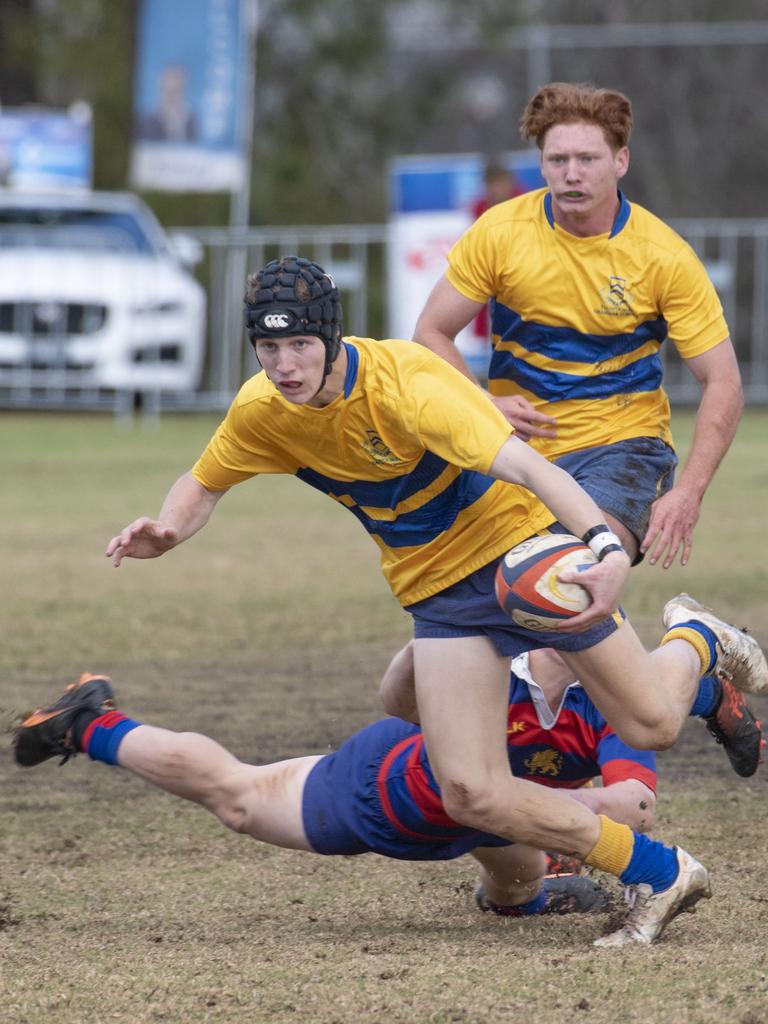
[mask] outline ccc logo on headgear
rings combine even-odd
[[[289,312],[282,312],[278,313],[265,313],[261,319],[263,327],[268,330],[279,330],[287,328],[295,321],[295,317]]]

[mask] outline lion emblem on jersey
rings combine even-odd
[[[562,768],[563,760],[562,754],[555,750],[550,748],[545,750],[537,751],[523,762],[530,775],[546,775],[555,777],[559,775]]]

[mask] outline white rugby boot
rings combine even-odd
[[[668,629],[691,620],[700,622],[710,628],[717,640],[717,660],[714,671],[724,672],[739,690],[754,694],[768,692],[768,663],[757,641],[745,632],[725,622],[685,592],[668,601],[663,610],[663,624]]]
[[[631,906],[623,926],[618,930],[594,941],[595,946],[603,948],[620,948],[634,943],[651,944],[659,938],[670,921],[683,911],[694,912],[696,903],[701,899],[711,897],[708,873],[705,867],[685,851],[678,847],[676,851],[678,866],[678,877],[670,888],[655,895],[650,885],[643,883],[627,887]]]

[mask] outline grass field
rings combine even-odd
[[[3,1024],[143,1022],[246,1024],[300,1020],[309,1024],[582,1021],[594,1024],[761,1024],[768,1020],[765,768],[753,780],[737,780],[699,722],[691,722],[676,748],[661,756],[658,836],[685,845],[712,869],[715,899],[673,923],[657,947],[615,952],[592,950],[591,940],[608,928],[605,916],[519,921],[487,920],[473,909],[471,864],[403,865],[372,857],[330,859],[272,849],[225,831],[202,811],[153,790],[138,780],[80,757],[60,769],[54,761],[26,772],[11,763],[8,736],[0,767],[0,1020]],[[256,761],[331,750],[349,733],[377,716],[376,683],[390,653],[409,636],[409,623],[378,573],[376,548],[347,513],[291,479],[258,479],[226,496],[205,532],[161,560],[112,568],[102,554],[108,539],[133,517],[156,512],[170,482],[190,465],[215,426],[214,418],[168,417],[155,429],[120,430],[108,417],[0,415],[0,513],[3,558],[0,603],[0,715],[6,724],[86,669],[112,674],[124,710],[143,721],[210,733],[244,759]],[[689,568],[635,570],[625,607],[649,645],[659,636],[658,614],[664,600],[683,588],[717,606],[768,644],[765,520],[768,507],[768,412],[750,413],[708,496]],[[684,451],[691,431],[690,415],[676,416],[677,444]]]

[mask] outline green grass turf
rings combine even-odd
[[[489,922],[473,910],[471,863],[407,865],[372,857],[329,859],[274,849],[226,832],[202,811],[81,756],[61,769],[53,761],[25,773],[12,764],[8,747],[0,762],[0,1019],[6,1024],[133,1022],[313,1022],[589,1022],[593,1024],[759,1024],[768,1019],[768,981],[763,864],[766,835],[765,769],[750,781],[737,780],[699,722],[690,723],[677,747],[660,757],[659,837],[687,846],[712,868],[715,899],[673,924],[657,947],[610,953],[591,949],[590,941],[608,927],[605,917]],[[6,724],[86,669],[111,673],[127,713],[156,724],[208,732],[244,759],[259,761],[331,749],[352,731],[378,715],[375,684],[390,655],[409,635],[409,624],[378,573],[376,548],[346,512],[291,479],[265,478],[236,489],[221,502],[204,533],[162,559],[112,569],[102,553],[110,537],[135,516],[156,513],[171,481],[190,466],[216,424],[212,417],[167,417],[155,428],[120,429],[109,417],[0,415],[0,504],[4,584],[0,593],[0,712]],[[708,495],[688,568],[643,567],[632,573],[625,605],[647,644],[656,642],[662,601],[684,588],[746,625],[768,645],[765,511],[768,506],[767,412],[750,412]],[[691,434],[691,415],[675,415],[677,445],[684,451]]]

